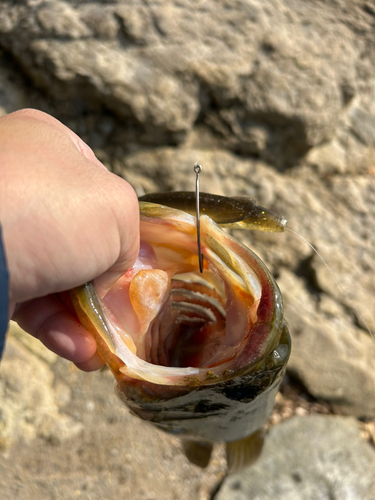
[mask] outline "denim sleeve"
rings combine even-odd
[[[5,253],[2,240],[1,229],[0,225],[0,360],[4,348],[5,340],[5,336],[8,325],[8,289],[9,277],[6,262]]]

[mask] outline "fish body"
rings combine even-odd
[[[224,226],[282,231],[285,223],[282,218],[248,200],[216,197],[201,192],[202,215],[200,219],[201,251],[204,259],[203,274],[199,272],[196,238],[195,198],[190,193],[173,193],[140,199],[141,228],[141,248],[137,261],[103,298],[99,296],[92,282],[72,290],[72,298],[79,320],[95,337],[99,352],[116,377],[116,391],[133,413],[162,430],[183,437],[186,456],[201,467],[207,465],[214,442],[227,442],[228,468],[235,470],[255,460],[262,447],[262,427],[272,412],[276,394],[284,373],[290,352],[290,337],[284,320],[281,293],[274,279],[262,261],[251,251],[221,229],[211,217]],[[224,208],[218,211],[218,202]]]

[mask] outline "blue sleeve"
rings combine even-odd
[[[9,279],[7,267],[6,262],[5,253],[2,240],[1,229],[0,225],[0,360],[4,348],[5,340],[5,336],[8,325],[8,287]]]

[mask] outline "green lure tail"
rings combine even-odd
[[[207,215],[215,222],[219,225],[224,227],[257,230],[269,232],[284,232],[287,220],[281,217],[271,210],[267,209],[256,204],[252,199],[244,197],[227,197],[201,192],[199,196],[200,204],[200,215]],[[157,204],[180,210],[192,215],[196,215],[196,196],[195,192],[176,191],[178,192],[157,193],[153,193],[145,195],[139,198],[139,201]]]

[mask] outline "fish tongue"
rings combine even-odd
[[[170,284],[170,280],[168,275],[165,271],[157,269],[148,269],[146,270],[141,270],[135,275],[130,284],[129,291],[130,300],[133,308],[138,317],[141,331],[145,330],[156,316],[165,301],[166,296],[169,291]]]

